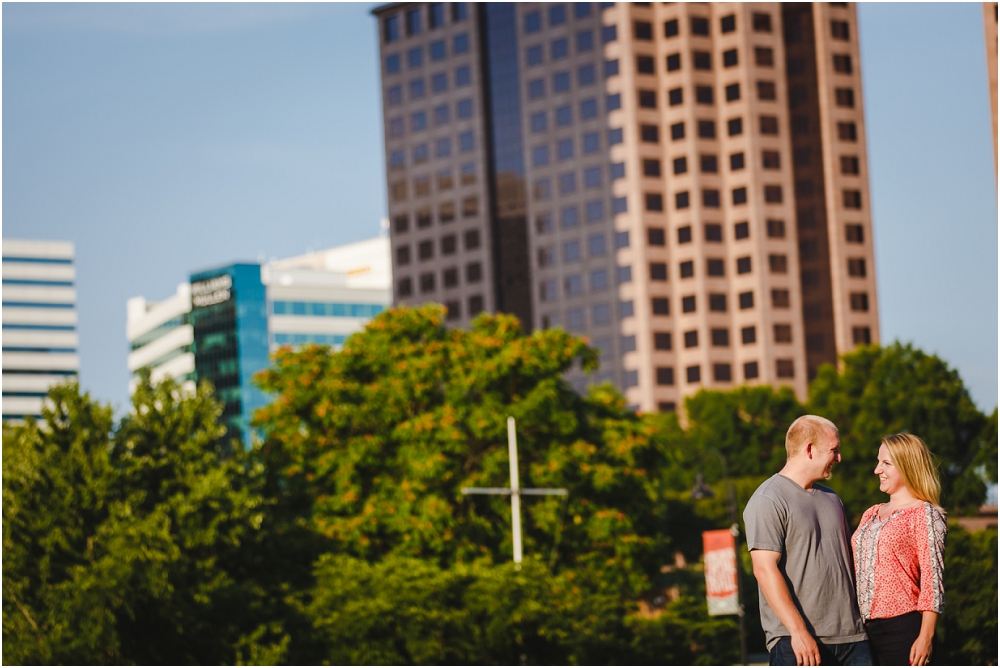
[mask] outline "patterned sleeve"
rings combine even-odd
[[[944,545],[948,529],[944,514],[932,504],[925,503],[922,521],[918,521],[915,528],[919,534],[917,538],[920,572],[920,591],[916,609],[923,611],[943,612],[945,598],[944,589]]]

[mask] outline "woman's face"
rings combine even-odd
[[[882,492],[891,495],[906,487],[902,476],[899,470],[892,461],[886,446],[882,444],[879,449],[878,454],[878,461],[874,473],[879,477],[880,483],[879,487]]]

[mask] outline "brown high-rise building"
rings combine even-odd
[[[727,389],[746,382],[789,386],[802,398],[819,364],[836,363],[838,355],[879,338],[856,11],[848,3],[488,3],[398,3],[378,8],[395,299],[404,304],[443,302],[454,325],[464,325],[481,310],[514,312],[529,329],[559,326],[588,337],[601,353],[601,369],[592,377],[569,374],[576,387],[607,379],[622,388],[631,405],[644,410],[673,410],[684,396],[703,388]]]
[[[998,2],[985,2],[983,6],[983,12],[988,74],[992,116],[992,126],[994,143],[995,173],[997,168],[998,132]]]

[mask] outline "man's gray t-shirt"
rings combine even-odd
[[[744,512],[748,549],[778,552],[782,554],[778,565],[794,602],[812,635],[825,643],[836,644],[866,640],[866,635],[857,602],[848,528],[841,500],[833,490],[816,485],[807,491],[782,474],[776,474],[759,486],[749,501]],[[769,650],[782,636],[792,635],[772,610],[763,594],[759,592],[761,621]]]

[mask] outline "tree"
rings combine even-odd
[[[152,388],[147,376],[134,392],[132,413],[115,426],[110,408],[94,401],[74,384],[53,389],[42,421],[4,429],[4,500],[3,607],[4,661],[15,663],[186,663],[231,662],[240,637],[255,631],[259,594],[253,582],[241,577],[241,543],[248,541],[262,521],[262,501],[240,451],[230,452],[217,421],[220,410],[206,385],[193,397],[183,397],[171,380]]]
[[[895,343],[886,347],[863,347],[842,357],[843,369],[839,372],[831,366],[822,366],[810,388],[809,411],[834,420],[840,431],[843,460],[835,469],[829,484],[841,495],[850,518],[856,520],[867,507],[886,499],[879,491],[877,478],[872,474],[882,436],[904,431],[920,436],[939,460],[942,483],[942,503],[952,511],[967,512],[979,506],[985,497],[985,482],[975,469],[987,430],[987,419],[975,406],[957,373],[938,357],[926,354],[910,345]],[[996,438],[995,422],[992,428],[994,443]]]
[[[995,528],[972,533],[966,531],[956,524],[950,524],[945,553],[945,610],[938,628],[935,662],[944,665],[996,665],[998,656],[997,602],[998,588],[997,563],[998,533]]]

